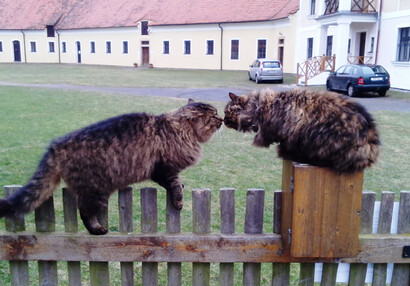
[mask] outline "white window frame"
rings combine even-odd
[[[208,55],[215,55],[215,40],[213,39],[206,39],[205,42],[205,54]],[[208,53],[208,42],[212,42],[212,53]]]
[[[257,53],[256,58],[265,59],[267,58],[268,44],[268,39],[266,38],[258,38],[256,41],[256,51]],[[266,44],[265,45],[265,57],[259,57],[259,42],[260,40],[264,40]]]
[[[183,54],[186,55],[192,55],[192,40],[188,39],[184,39],[186,40],[183,40]],[[189,46],[189,53],[186,53],[186,43],[188,42],[190,43]]]
[[[230,57],[229,57],[231,61],[239,61],[240,59],[240,49],[241,51],[240,44],[241,42],[239,38],[234,38],[230,39]],[[238,41],[238,54],[237,59],[232,59],[232,45],[233,41],[237,41],[236,40]]]

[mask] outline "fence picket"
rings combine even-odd
[[[180,226],[180,211],[175,208],[172,203],[172,197],[171,192],[167,190],[166,209],[166,225],[167,233],[179,233],[181,229]],[[182,286],[182,272],[181,263],[175,262],[173,263],[171,262],[167,264],[168,286]]]
[[[157,189],[153,188],[143,188],[140,190],[141,198],[141,229],[142,233],[155,233],[158,231],[157,220]],[[158,262],[143,262],[142,265],[142,286],[158,286]],[[149,253],[146,255],[150,255]]]
[[[28,265],[28,261],[11,261],[9,262],[11,277],[11,282],[13,286],[28,286],[29,284]],[[6,226],[6,230],[12,232],[19,232],[25,230],[25,224],[24,215],[20,215],[14,218],[6,218],[5,221]],[[18,185],[10,185],[8,186],[4,186],[4,197],[8,197],[18,191],[22,186]]]
[[[360,234],[368,234],[372,232],[372,228],[373,216],[375,201],[376,193],[372,192],[363,192],[362,205],[361,215],[360,230]],[[367,264],[361,263],[350,264],[349,285],[354,286],[364,285],[366,274],[367,268]]]
[[[290,263],[272,263],[272,286],[285,286],[289,285],[290,277]],[[281,231],[281,227],[282,201],[282,195],[283,195],[282,191],[274,191],[274,217],[273,221],[274,223],[273,228],[273,232],[279,235]]]
[[[314,284],[314,274],[315,264],[313,263],[301,263],[300,266],[300,277],[299,286],[313,286]]]
[[[378,227],[378,234],[386,234],[390,233],[392,219],[394,200],[394,192],[382,192],[379,220]],[[374,265],[373,282],[373,286],[381,286],[385,285],[387,277],[387,263],[379,263]]]
[[[71,195],[67,188],[63,188],[63,203],[64,219],[65,231],[74,233],[78,231],[77,207],[77,202],[75,197]],[[70,286],[77,286],[81,285],[81,266],[80,262],[72,261],[67,262],[69,283]]]
[[[400,194],[399,217],[398,224],[398,233],[401,234],[406,233],[410,233],[410,191],[402,191]],[[391,285],[394,286],[406,285],[410,285],[410,263],[405,264],[396,264],[394,265],[392,282]]]
[[[198,234],[210,233],[211,229],[211,216],[210,218],[211,210],[211,189],[196,189],[192,191],[192,204],[193,226],[193,233]],[[192,286],[205,286],[210,285],[210,263],[193,263],[192,278]]]
[[[235,233],[235,189],[231,188],[221,188],[220,191],[220,202],[221,224],[221,233],[226,234],[231,234]],[[221,286],[234,286],[234,263],[220,263],[220,280]]]
[[[108,262],[91,262],[89,263],[90,273],[90,282],[91,286],[109,286],[110,284],[109,271],[109,266]],[[99,213],[98,220],[102,226],[108,228],[108,208]]]
[[[133,191],[132,187],[126,187],[118,191],[118,196],[119,218],[119,231],[124,233],[128,233],[133,231],[133,218],[132,209],[133,195]],[[122,286],[130,286],[134,285],[134,264],[131,262],[120,262],[121,274],[121,280]]]
[[[322,275],[321,286],[332,286],[336,285],[336,279],[338,268],[338,264],[336,263],[324,263],[323,266]]]
[[[245,233],[258,234],[263,233],[263,218],[265,191],[262,189],[248,189],[246,199],[245,229]],[[255,286],[260,285],[261,271],[261,263],[243,263],[243,286]]]

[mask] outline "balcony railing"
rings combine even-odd
[[[369,13],[376,12],[375,5],[376,0],[352,0],[351,3],[351,12]],[[325,11],[324,15],[328,15],[330,14],[337,13],[339,10],[339,0],[325,0]]]

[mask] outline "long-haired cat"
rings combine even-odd
[[[76,196],[81,217],[85,226],[91,234],[105,234],[108,230],[100,224],[97,218],[101,211],[107,208],[109,196],[115,191],[134,183],[149,179],[154,181],[171,192],[173,205],[178,209],[182,209],[183,201],[183,185],[177,175],[184,169],[196,163],[200,158],[202,150],[200,144],[208,141],[216,130],[222,125],[223,119],[217,115],[217,110],[209,104],[199,103],[189,100],[188,104],[175,111],[156,116],[144,113],[137,113],[125,114],[96,123],[68,134],[53,141],[41,160],[38,168],[29,182],[14,195],[4,200],[0,200],[0,217],[13,216],[19,213],[27,213],[33,210],[52,195],[61,179],[65,181],[69,190]]]
[[[299,89],[283,92],[276,92],[267,89],[240,96],[230,93],[230,102],[226,105],[224,122],[226,126],[243,132],[253,131],[257,133],[254,139],[254,145],[260,147],[268,147],[273,143],[279,143],[277,148],[279,157],[286,159],[318,166],[328,167],[340,173],[351,173],[361,170],[375,163],[379,154],[379,147],[380,143],[376,125],[372,117],[362,105],[344,96],[335,93],[310,91]]]

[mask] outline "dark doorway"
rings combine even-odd
[[[76,43],[77,57],[77,63],[81,63],[81,44],[78,40]]]
[[[331,56],[332,54],[333,40],[333,36],[327,36],[327,41],[326,52],[326,56]]]
[[[21,55],[20,42],[16,40],[14,42],[13,40],[14,56],[14,61],[17,62],[21,62]]]
[[[149,47],[142,47],[142,66],[147,66],[149,63]]]
[[[278,50],[278,58],[282,65],[283,66],[284,51],[284,47],[279,47]]]
[[[362,64],[364,63],[365,50],[366,38],[366,32],[362,32],[361,34],[360,32],[360,38],[359,55],[359,63]]]

